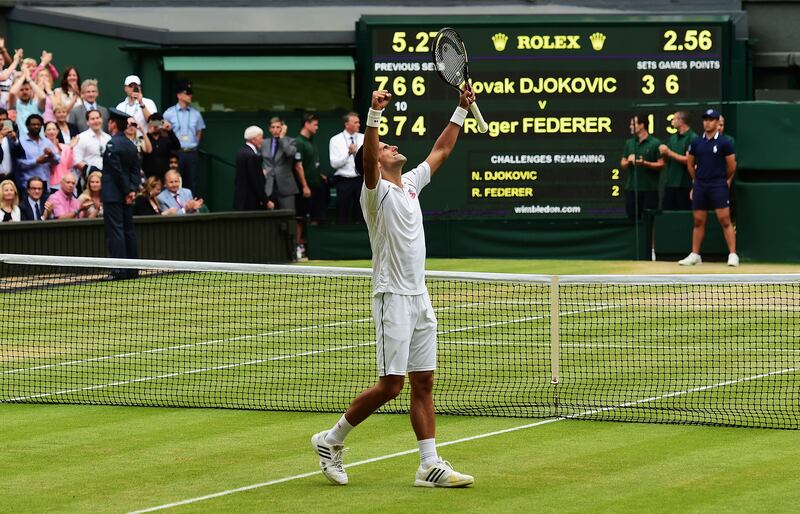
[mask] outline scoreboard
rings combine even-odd
[[[729,17],[506,17],[366,17],[358,22],[359,106],[366,112],[373,89],[387,89],[394,94],[378,128],[381,139],[397,146],[408,159],[407,170],[424,160],[459,101],[455,90],[443,83],[435,72],[430,53],[434,36],[443,25],[456,28],[466,43],[474,92],[490,131],[479,134],[475,120],[468,116],[455,150],[421,197],[425,215],[456,217],[549,218],[612,218],[625,216],[624,186],[628,171],[619,167],[624,141],[630,137],[630,119],[635,112],[644,116],[652,133],[664,142],[675,130],[669,124],[675,110],[689,111],[695,131],[700,129],[700,113],[709,106],[718,108],[727,98],[727,79],[733,34]]]

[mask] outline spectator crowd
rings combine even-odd
[[[15,49],[12,56],[6,47],[4,39],[0,38],[0,200],[1,222],[103,217],[102,185],[104,154],[112,137],[109,131],[110,110],[129,115],[123,134],[136,146],[139,160],[140,187],[134,213],[142,215],[177,215],[198,212],[204,208],[203,200],[193,195],[199,169],[198,145],[205,127],[201,113],[191,106],[192,88],[188,82],[179,83],[176,89],[176,103],[161,113],[153,100],[145,96],[141,79],[133,74],[122,79],[122,99],[112,108],[100,104],[100,89],[97,79],[81,79],[79,70],[71,65],[59,71],[50,52],[44,50],[37,59],[26,55],[23,49]]]
[[[192,85],[186,81],[176,84],[174,105],[163,110],[146,95],[139,75],[129,75],[121,81],[120,101],[114,106],[102,104],[100,84],[93,78],[82,79],[79,70],[73,66],[57,69],[52,52],[44,51],[36,58],[25,55],[24,49],[15,49],[12,55],[0,37],[0,181],[2,221],[36,221],[73,218],[103,217],[102,187],[104,154],[110,141],[109,118],[119,111],[130,116],[124,134],[135,146],[139,154],[140,186],[133,207],[134,215],[180,215],[207,211],[203,199],[195,196],[201,166],[198,149],[206,125],[201,112],[192,106]],[[333,172],[330,176],[321,172],[319,154],[314,138],[319,128],[319,118],[311,112],[303,116],[299,133],[290,137],[285,121],[273,116],[263,129],[252,125],[244,133],[245,144],[236,157],[234,208],[240,211],[282,209],[294,210],[298,220],[297,259],[305,257],[304,234],[306,220],[315,225],[324,218],[332,191],[338,196],[336,222],[363,222],[359,201],[362,178],[355,173],[354,155],[363,142],[358,114],[351,112],[343,117],[343,130],[330,139],[328,151]]]

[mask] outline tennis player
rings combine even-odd
[[[418,440],[420,461],[414,485],[424,487],[464,487],[473,483],[473,477],[455,471],[450,464],[438,456],[435,443],[435,418],[432,392],[436,362],[436,344],[437,322],[424,280],[426,250],[419,194],[452,151],[464,122],[469,106],[476,99],[473,91],[462,91],[459,104],[425,161],[409,172],[403,173],[406,158],[395,146],[379,141],[378,128],[382,113],[392,96],[388,91],[380,90],[372,93],[372,107],[369,111],[364,144],[355,157],[357,171],[365,176],[360,198],[361,206],[368,229],[372,252],[373,316],[376,328],[378,383],[357,397],[332,429],[314,434],[311,441],[325,476],[334,484],[344,485],[349,482],[343,463],[344,441],[349,432],[387,402],[397,397],[403,388],[406,372],[411,385],[411,424]]]

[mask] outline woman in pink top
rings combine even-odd
[[[57,124],[51,121],[45,124],[45,136],[52,144],[55,151],[60,157],[60,162],[51,164],[51,171],[49,183],[50,191],[52,192],[60,188],[61,180],[66,173],[73,173],[72,169],[74,164],[73,151],[73,147],[78,143],[78,136],[74,137],[69,144],[60,143],[58,140],[59,129]]]

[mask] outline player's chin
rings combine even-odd
[[[403,154],[397,153],[394,157],[395,160],[404,163],[408,160],[407,159]]]

